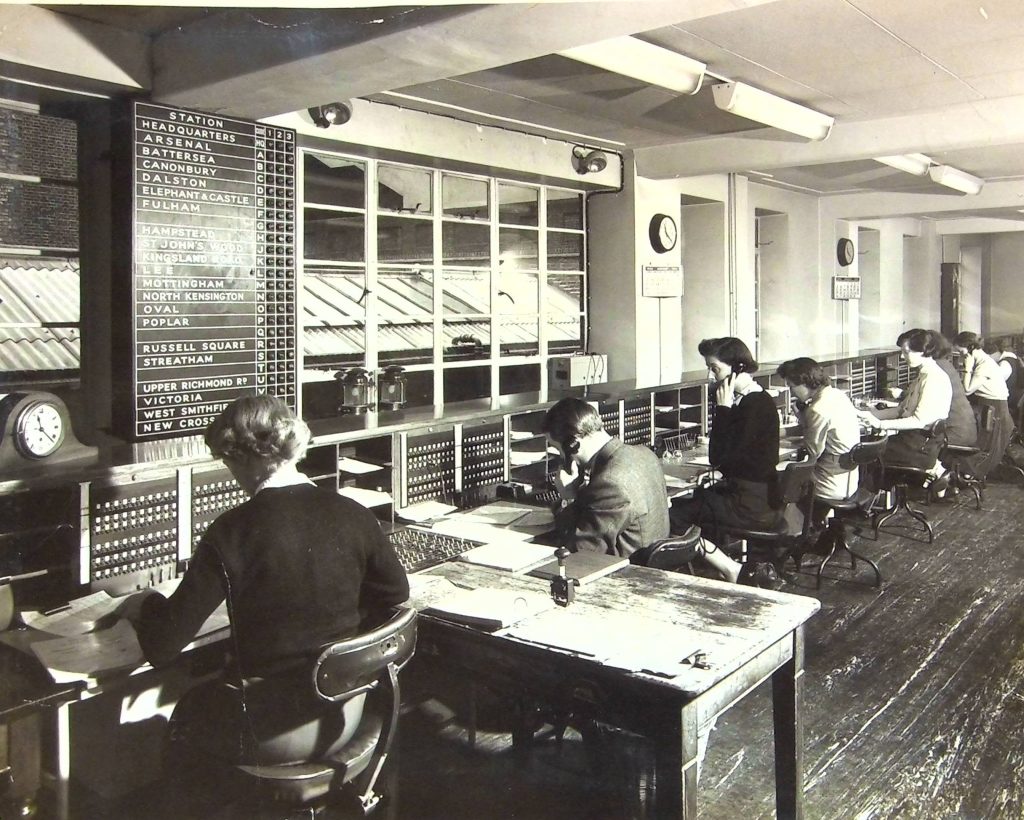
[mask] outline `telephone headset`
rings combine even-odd
[[[563,469],[567,472],[571,472],[571,456],[579,452],[580,446],[579,440],[574,436],[570,436],[561,442],[562,458],[562,463]]]

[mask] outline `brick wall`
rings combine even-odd
[[[78,249],[77,136],[75,121],[0,107],[0,173],[40,177],[43,181],[35,182],[0,178],[0,245],[49,249]]]

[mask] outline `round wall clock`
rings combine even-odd
[[[659,253],[663,253],[673,249],[678,241],[678,228],[674,219],[666,214],[655,214],[649,224],[649,237],[652,247]]]
[[[852,240],[845,238],[840,238],[837,243],[837,257],[839,265],[843,267],[849,266],[853,261],[855,257],[855,249]]]

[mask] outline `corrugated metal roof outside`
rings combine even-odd
[[[0,372],[21,371],[73,370],[80,367],[80,335],[78,329],[22,328],[16,328],[19,339],[7,338],[7,332],[0,328]]]

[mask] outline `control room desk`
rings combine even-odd
[[[800,708],[803,667],[803,625],[820,607],[816,599],[632,566],[581,587],[571,607],[600,623],[623,613],[640,614],[680,633],[681,645],[697,637],[710,669],[687,667],[674,678],[621,670],[567,651],[521,642],[497,632],[488,633],[421,614],[417,654],[421,663],[436,660],[448,674],[462,675],[500,691],[536,697],[540,702],[645,735],[654,744],[657,818],[693,818],[697,808],[697,735],[719,714],[771,677],[773,698],[777,816],[785,818],[802,818],[802,732]],[[462,586],[546,590],[546,581],[451,561],[427,572],[449,578]]]

